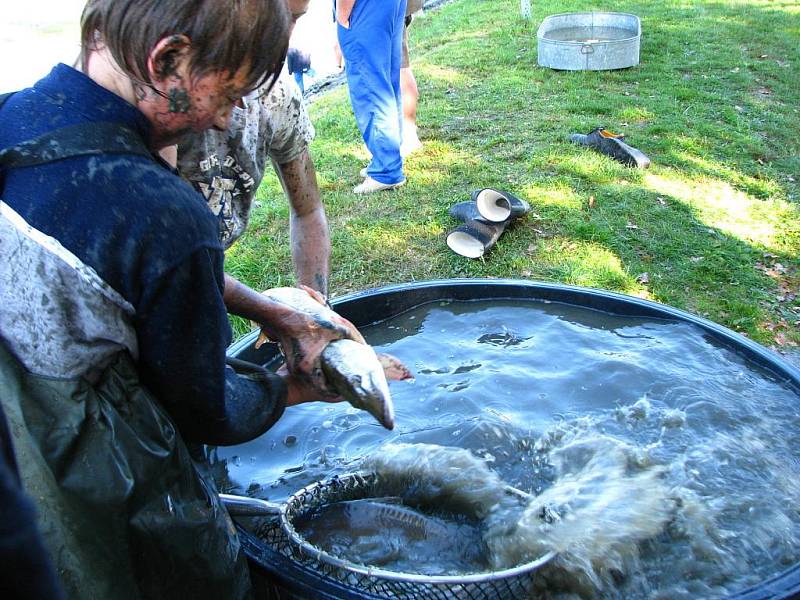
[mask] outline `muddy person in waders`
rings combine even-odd
[[[264,372],[244,378],[225,367],[225,351],[232,337],[224,305],[223,254],[216,221],[201,196],[154,154],[190,132],[227,127],[232,104],[250,91],[277,77],[288,45],[289,17],[285,0],[89,0],[82,15],[82,51],[79,69],[60,64],[32,87],[1,99],[0,118],[0,399],[9,422],[22,483],[37,505],[38,523],[67,595],[73,598],[242,598],[250,593],[246,564],[231,522],[210,481],[199,475],[186,444],[239,444],[268,430],[287,406],[320,398],[302,374],[312,360],[294,366],[296,375],[279,376]],[[324,347],[324,340],[352,337],[346,322],[322,329],[307,316],[284,305],[265,306],[259,298],[259,321],[269,330],[294,336],[299,349]]]

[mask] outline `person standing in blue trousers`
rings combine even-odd
[[[373,158],[364,173],[366,179],[352,190],[361,194],[396,188],[404,184],[403,163],[400,151],[402,136],[402,108],[400,78],[402,40],[407,0],[335,0],[338,39],[344,59],[351,102],[356,121],[365,143]]]

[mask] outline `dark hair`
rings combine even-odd
[[[191,40],[190,71],[193,78],[198,78],[213,72],[228,71],[232,77],[244,65],[250,65],[247,89],[252,90],[268,81],[273,84],[281,70],[288,46],[290,18],[285,0],[88,0],[82,14],[81,25],[82,58],[84,65],[87,52],[105,45],[119,66],[132,78],[144,84],[152,84],[147,67],[148,56],[158,41],[171,35],[185,35]]]

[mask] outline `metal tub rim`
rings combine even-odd
[[[546,33],[557,28],[543,30],[543,26],[547,23],[556,21],[560,18],[569,17],[589,16],[593,18],[596,15],[628,17],[636,23],[636,30],[625,27],[617,27],[626,31],[631,31],[633,35],[629,37],[617,40],[604,40],[602,44],[612,44],[624,42],[629,42],[638,38],[641,36],[641,19],[636,15],[631,13],[596,11],[589,11],[587,12],[581,12],[559,13],[545,17],[537,30],[537,39],[546,39],[548,43],[571,45],[584,45],[585,42],[566,40],[556,40],[545,37]]]
[[[631,13],[593,11],[595,12],[581,12],[561,13],[545,17],[537,30],[537,65],[557,70],[576,71],[597,71],[623,69],[633,67],[639,64],[640,48],[642,30],[640,17]],[[574,28],[608,27],[623,31],[626,36],[620,39],[586,40],[553,39],[549,33]]]

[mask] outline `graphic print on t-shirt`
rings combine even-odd
[[[236,231],[241,229],[246,225],[242,221],[243,216],[238,214],[234,207],[238,204],[233,201],[239,197],[248,198],[256,183],[253,177],[239,164],[234,156],[229,154],[221,162],[217,154],[212,154],[200,162],[200,171],[205,175],[205,181],[198,181],[196,185],[205,198],[212,213],[218,217],[220,230],[220,240],[224,245]],[[213,175],[209,172],[219,173]]]

